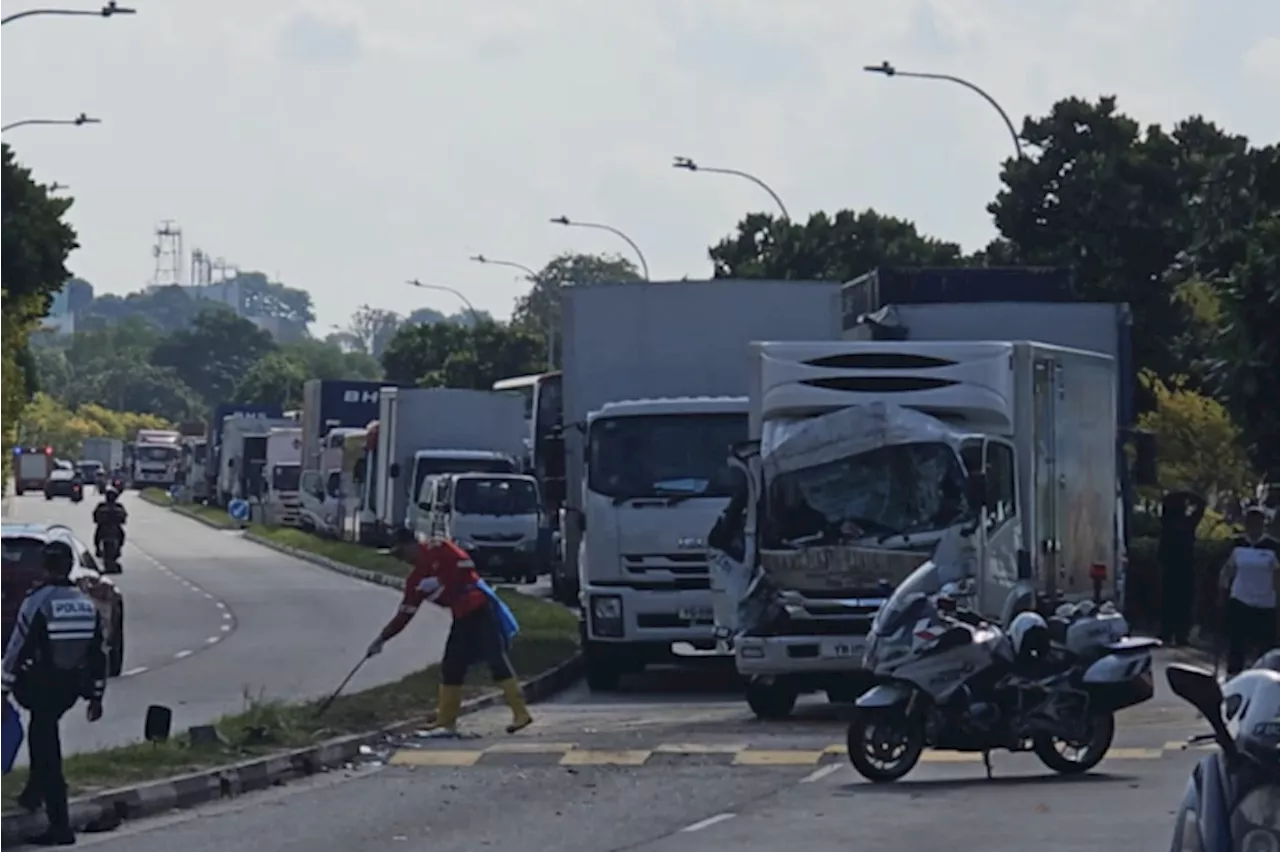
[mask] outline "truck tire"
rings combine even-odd
[[[763,683],[759,681],[748,682],[746,690],[746,701],[753,712],[760,720],[779,720],[787,718],[791,715],[798,697],[797,691],[783,683]]]

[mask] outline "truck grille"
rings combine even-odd
[[[623,554],[622,563],[627,575],[635,579],[625,584],[632,588],[659,591],[710,590],[710,572],[705,550],[675,553],[645,554]]]

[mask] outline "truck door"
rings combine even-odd
[[[1058,504],[1059,480],[1057,459],[1058,455],[1057,410],[1062,378],[1060,366],[1049,357],[1035,360],[1033,384],[1035,462],[1033,473],[1036,582],[1039,589],[1049,601],[1054,601],[1060,588],[1061,546]]]
[[[1017,472],[1015,447],[1007,441],[987,438],[983,446],[983,467],[986,484],[985,521],[979,537],[983,566],[980,583],[983,612],[998,613],[1002,612],[1010,595],[1018,584],[1018,553],[1022,546],[1021,520],[1018,515]]]
[[[735,480],[733,497],[707,537],[713,615],[718,649],[725,653],[732,648],[732,639],[740,631],[739,604],[748,594],[753,574],[761,480],[759,452],[757,448],[733,453],[729,460]]]

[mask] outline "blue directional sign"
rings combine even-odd
[[[228,503],[227,511],[230,518],[235,521],[240,522],[248,521],[250,516],[250,506],[248,502],[242,499],[234,499]]]

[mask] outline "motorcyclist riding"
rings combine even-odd
[[[95,507],[93,515],[95,524],[94,543],[96,555],[101,556],[103,551],[102,546],[103,541],[110,535],[117,539],[120,549],[123,549],[125,537],[124,528],[127,521],[127,512],[124,506],[118,502],[118,493],[114,488],[108,487],[104,494],[104,500]]]

